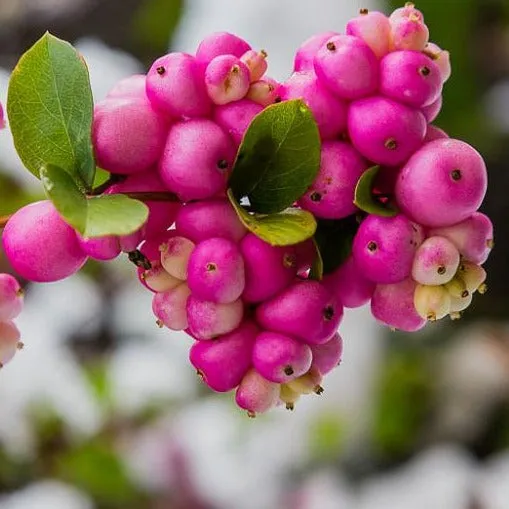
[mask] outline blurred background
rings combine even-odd
[[[27,348],[0,374],[0,509],[509,509],[509,201],[506,197],[509,180],[509,0],[419,0],[434,41],[451,52],[453,74],[445,89],[443,110],[436,123],[454,137],[465,139],[485,154],[490,172],[490,188],[483,210],[495,220],[496,248],[487,264],[489,292],[478,299],[459,322],[441,323],[415,335],[388,332],[375,324],[367,309],[349,311],[341,328],[345,346],[343,365],[327,378],[324,397],[305,397],[292,413],[279,409],[252,421],[235,408],[230,395],[215,395],[204,389],[186,359],[190,343],[185,335],[157,329],[151,314],[150,295],[137,282],[127,260],[101,265],[89,263],[81,274],[61,283],[29,287],[25,309],[18,321]],[[269,73],[280,80],[290,75],[295,48],[310,35],[325,30],[341,30],[362,6],[389,12],[403,2],[323,0],[0,0],[0,101],[5,104],[9,75],[19,56],[48,29],[76,45],[88,61],[95,100],[101,100],[117,80],[148,68],[152,60],[171,49],[193,52],[201,38],[213,31],[231,30],[269,53]],[[40,196],[39,183],[20,166],[7,129],[0,134],[0,216]],[[10,270],[0,257],[0,272]]]

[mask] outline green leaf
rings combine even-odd
[[[240,219],[247,229],[269,244],[276,246],[281,246],[294,245],[302,242],[312,237],[316,230],[316,221],[313,215],[309,212],[297,209],[289,209],[280,213],[267,215],[255,214],[249,214],[235,199],[231,190],[229,190],[228,195]]]
[[[396,207],[389,203],[385,204],[382,203],[373,196],[373,189],[376,178],[380,170],[380,166],[373,166],[363,173],[356,185],[354,203],[358,208],[370,214],[387,217],[391,217],[398,214]]]
[[[80,186],[89,189],[94,180],[95,166],[91,137],[91,130],[93,114],[93,102],[87,67],[77,51],[68,43],[47,33],[22,56],[12,74],[9,86],[7,107],[10,127],[12,132],[16,149],[25,166],[35,175],[39,177],[40,168],[45,164],[53,164],[67,171]]]
[[[318,172],[320,164],[321,146],[319,132],[314,118],[308,107],[300,100],[292,100],[270,106],[255,117],[248,129],[239,150],[229,183],[235,197],[239,201],[244,197],[248,197],[252,210],[259,213],[269,214],[282,211],[289,207],[302,196],[314,180]]]

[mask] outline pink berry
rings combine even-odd
[[[389,327],[408,332],[413,332],[421,329],[425,326],[426,322],[417,312],[414,306],[414,294],[417,284],[410,278],[398,283],[383,285],[377,285],[371,301],[371,312],[376,319]]]
[[[201,299],[224,304],[230,303],[238,299],[241,295],[245,287],[244,264],[242,256],[237,246],[229,240],[222,238],[212,238],[201,242],[196,246],[189,260],[188,269],[188,283],[194,295]]]
[[[443,50],[437,45],[429,41],[424,49],[424,53],[434,60],[434,62],[437,66],[439,68],[443,84],[450,78],[452,70],[450,60],[450,55],[448,51]]]
[[[326,343],[321,345],[312,345],[311,347],[313,358],[312,366],[318,370],[323,377],[339,365],[341,361],[343,353],[343,341],[338,332]]]
[[[355,36],[363,40],[370,48],[378,58],[381,58],[390,51],[391,43],[391,24],[387,16],[380,12],[363,9],[359,16],[350,20],[346,26],[346,35]]]
[[[315,243],[313,239],[309,239],[294,246],[296,256],[297,264],[297,273],[299,276],[306,277],[308,272],[313,265],[317,257],[317,249]]]
[[[240,299],[228,304],[220,304],[199,299],[191,295],[187,302],[187,312],[189,333],[196,339],[201,340],[209,340],[228,333],[239,327],[242,321],[244,309],[244,305]]]
[[[268,381],[255,370],[251,369],[243,378],[236,392],[236,402],[239,407],[248,411],[248,415],[252,417],[266,412],[277,405],[280,395],[280,385],[273,382]]]
[[[166,292],[175,288],[181,284],[183,281],[171,275],[159,264],[153,264],[151,268],[147,270],[142,270],[140,274],[140,278],[146,287],[150,290],[156,293]]]
[[[441,320],[451,312],[451,297],[445,286],[429,286],[418,284],[415,290],[414,297],[414,305],[417,312],[422,318],[431,321]]]
[[[441,110],[443,101],[443,97],[440,95],[434,102],[428,105],[421,108],[421,111],[425,117],[427,122],[430,123],[434,121],[438,116]],[[427,140],[430,141],[432,140]]]
[[[368,45],[362,40],[356,37],[348,35],[339,35],[331,38],[316,54],[314,64],[315,71],[320,81],[332,92],[341,99],[352,100],[372,95],[376,92],[379,84],[379,63],[376,56]]]
[[[248,67],[250,74],[250,83],[255,82],[261,79],[264,75],[268,67],[266,59],[267,58],[267,54],[264,50],[260,51],[250,50],[241,56],[241,61]]]
[[[226,32],[216,32],[204,38],[197,48],[196,57],[199,61],[207,64],[216,57],[222,55],[232,55],[239,58],[244,54],[251,49],[250,45],[245,41],[236,35]]]
[[[464,142],[452,139],[440,139],[427,144],[417,151],[400,171],[396,185],[396,199],[402,211],[415,221],[423,225],[433,227],[449,226],[462,221],[474,213],[481,204],[487,189],[487,173],[484,161],[476,150]]]
[[[401,19],[407,19],[411,17],[416,19],[419,21],[424,22],[424,17],[421,11],[415,8],[415,4],[411,2],[406,2],[404,7],[398,8],[394,10],[391,14],[389,19],[392,23]]]
[[[176,193],[184,201],[210,198],[225,189],[229,171],[232,166],[235,155],[235,149],[227,134],[214,122],[204,119],[195,119],[175,124],[171,129],[160,164],[159,170],[161,178],[170,191]]]
[[[365,278],[363,272],[358,268],[352,255],[339,268],[324,278],[324,284],[334,295],[341,304],[348,308],[357,308],[369,302],[375,289],[375,283]]]
[[[341,321],[343,314],[343,308],[323,284],[316,281],[300,281],[292,285],[271,299],[260,304],[256,313],[257,320],[264,329],[296,337],[308,344],[319,344],[327,342],[335,333]]]
[[[407,278],[411,272],[413,259],[416,251],[423,239],[422,229],[413,223],[403,215],[399,215],[389,218],[371,215],[362,222],[354,239],[352,251],[356,266],[364,277],[376,283],[383,284],[397,283]]]
[[[204,79],[204,67],[192,56],[185,53],[171,53],[156,60],[147,74],[146,83],[147,96],[154,107],[174,117],[206,117],[211,112],[211,102],[207,94]]]
[[[424,138],[426,130],[426,119],[420,111],[385,97],[371,97],[353,102],[350,106],[348,114],[348,130],[354,147],[366,158],[378,164],[396,166],[406,161],[421,144]]]
[[[120,254],[121,250],[118,237],[113,236],[109,236],[97,238],[84,238],[77,235],[81,250],[88,256],[93,259],[101,261],[107,261],[115,259]]]
[[[256,115],[258,115],[264,108],[259,104],[250,100],[244,99],[218,107],[214,110],[214,120],[225,132],[229,134],[236,147],[239,146],[247,129]]]
[[[442,90],[442,81],[439,69],[433,61],[420,51],[395,51],[385,56],[380,63],[380,93],[393,99],[417,108],[429,105],[438,99]]]
[[[474,212],[470,217],[461,222],[454,225],[430,230],[429,235],[438,235],[449,239],[456,247],[464,258],[469,261],[478,264],[483,264],[487,259],[494,244],[493,239],[493,225],[489,218],[484,214],[480,212]]]
[[[92,138],[98,165],[112,173],[129,174],[145,171],[157,161],[162,153],[168,130],[168,123],[162,116],[153,109],[147,99],[134,97],[109,99],[95,106]]]
[[[460,263],[460,255],[457,249],[453,243],[444,237],[436,236],[431,236],[424,241],[416,251],[412,269],[412,276],[415,281],[421,284],[428,285],[441,285],[450,281],[455,275]]]
[[[187,328],[188,324],[187,318],[186,307],[187,300],[191,293],[189,288],[185,283],[181,283],[180,285],[167,291],[155,294],[152,303],[152,310],[157,319],[160,326],[165,326],[174,331],[181,331]]]
[[[269,77],[265,77],[264,79],[251,83],[249,90],[245,98],[265,107],[275,103],[280,99],[280,92],[281,84]]]
[[[483,294],[483,286],[485,282],[487,275],[486,271],[479,265],[468,261],[462,261],[459,267],[458,276],[465,285],[466,290],[471,293],[478,291]]]
[[[401,17],[391,22],[392,47],[396,50],[409,50],[422,51],[428,42],[429,38],[429,29],[419,16],[415,14],[411,14],[407,17]]]
[[[296,53],[294,61],[294,72],[314,71],[314,60],[315,56],[321,47],[329,41],[333,37],[339,35],[339,33],[331,31],[318,34],[312,36],[303,43],[299,48]]]
[[[240,100],[247,94],[250,84],[250,71],[246,64],[236,57],[232,55],[221,55],[213,59],[208,65],[205,72],[205,83],[209,97],[216,105],[221,105]]]
[[[243,239],[239,247],[244,260],[245,268],[245,287],[242,296],[245,301],[251,303],[261,302],[272,297],[285,288],[292,282],[297,272],[296,252],[293,246],[279,247],[272,246],[253,234],[249,232]]]
[[[4,228],[2,237],[5,254],[16,272],[25,279],[36,282],[51,282],[63,279],[77,272],[84,264],[87,258],[80,248],[76,233],[68,224],[63,221],[53,205],[50,201],[39,201],[25,206],[12,215]]]
[[[181,235],[196,243],[214,237],[220,237],[225,238],[234,242],[238,242],[246,235],[247,230],[241,222],[232,206],[228,200],[220,199],[214,199],[195,202],[191,202],[180,208],[179,212],[176,218],[176,228]]]
[[[146,99],[146,75],[142,74],[136,74],[121,80],[113,87],[107,95],[107,99],[116,98],[127,98],[134,97]]]
[[[427,128],[426,134],[424,139],[424,143],[426,143],[440,139],[449,138],[448,134],[444,131],[436,126],[429,124]]]
[[[312,353],[309,346],[290,337],[285,335],[273,332],[262,332],[257,336],[254,347],[253,354],[253,364],[255,369],[265,378],[270,381],[278,383],[286,383],[306,373],[311,366],[312,360]]]
[[[0,321],[10,320],[16,318],[20,313],[22,311],[24,298],[24,293],[16,278],[9,274],[3,273],[0,276]]]
[[[321,135],[323,139],[335,138],[346,131],[346,123],[347,105],[340,99],[335,97],[317,78],[313,72],[296,72],[281,86],[280,93],[282,101],[296,99],[302,99],[310,109],[318,126]]]
[[[212,341],[196,341],[190,351],[190,362],[196,368],[206,384],[216,392],[227,392],[237,387],[251,366],[254,342],[259,331],[258,327],[253,322],[244,321],[236,330]]]
[[[340,219],[348,216],[356,212],[357,208],[354,204],[354,196],[357,183],[364,171],[369,167],[369,163],[348,143],[339,141],[329,141],[322,144],[321,159],[321,165],[317,177],[305,194],[299,201],[299,205],[304,209],[312,212],[315,217],[330,219]]]
[[[18,350],[24,346],[19,342],[20,338],[20,333],[16,325],[11,321],[2,321],[0,324],[0,369],[12,360]]]
[[[195,244],[187,238],[180,236],[173,236],[160,246],[161,256],[161,264],[168,273],[174,277],[183,280],[187,280],[187,268],[190,256],[195,247]]]

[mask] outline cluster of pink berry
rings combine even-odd
[[[11,275],[2,273],[0,276],[0,369],[13,358],[17,350],[23,348],[23,344],[20,341],[20,333],[16,325],[13,321],[20,313],[23,307],[23,292],[17,280]]]

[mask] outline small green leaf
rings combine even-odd
[[[23,55],[12,74],[9,86],[7,107],[9,122],[17,152],[25,165],[33,174],[39,177],[40,168],[45,164],[53,164],[67,171],[80,186],[89,189],[94,180],[95,166],[91,137],[91,130],[93,114],[93,102],[87,67],[77,51],[68,43],[47,33]]]
[[[265,214],[269,214],[285,210],[302,196],[315,179],[320,166],[321,146],[319,132],[314,118],[308,107],[300,100],[292,100],[270,106],[255,117],[244,136],[230,179],[230,186],[237,200],[247,196],[253,211]]]
[[[297,209],[289,209],[280,213],[267,215],[255,214],[249,214],[235,199],[231,190],[229,190],[228,195],[240,219],[247,229],[269,244],[276,246],[281,246],[294,245],[302,242],[312,237],[316,230],[316,221],[313,215],[309,212]]]
[[[320,281],[323,279],[324,271],[324,264],[322,256],[318,245],[316,239],[313,238],[313,243],[315,247],[316,251],[315,258],[313,264],[310,269],[309,278],[315,280]]]
[[[384,204],[374,198],[373,191],[374,184],[380,168],[379,166],[373,166],[364,172],[357,183],[355,193],[354,204],[360,209],[370,214],[387,217],[392,217],[398,214],[398,210],[391,204]]]

